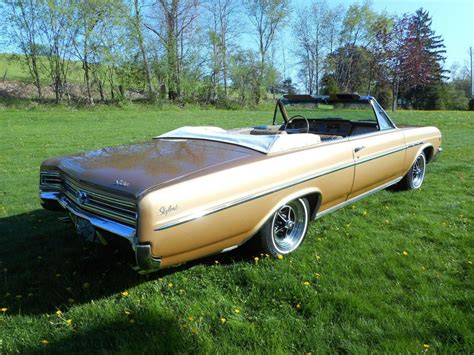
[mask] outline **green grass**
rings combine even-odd
[[[172,128],[188,124],[216,125],[234,127],[271,121],[272,112],[181,111],[177,109],[164,111],[132,106],[125,109],[99,109],[84,111],[60,109],[28,111],[0,111],[0,308],[9,308],[0,314],[0,353],[27,352],[135,352],[248,352],[291,353],[358,352],[420,353],[428,343],[430,352],[473,353],[473,195],[474,115],[467,112],[400,112],[393,116],[396,122],[438,126],[444,134],[443,156],[429,167],[424,185],[419,191],[398,193],[384,191],[311,223],[306,241],[298,251],[282,260],[261,257],[257,264],[251,255],[239,252],[223,254],[142,277],[129,269],[126,248],[92,246],[79,240],[70,226],[58,223],[54,213],[40,209],[37,193],[39,163],[46,158],[111,145],[143,141]]]
[[[30,75],[26,63],[21,55],[4,54],[0,53],[0,80],[5,77],[5,80],[15,80],[30,83],[34,82]],[[82,83],[82,71],[80,62],[75,61],[71,61],[69,65],[69,72],[68,81],[71,83]],[[51,79],[47,77],[45,71],[41,69],[41,80],[44,85],[47,85],[51,83]],[[40,63],[46,67],[48,66],[47,57],[40,57]]]

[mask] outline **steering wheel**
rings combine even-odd
[[[309,133],[310,127],[309,120],[308,122],[307,118],[301,115],[293,115],[286,123],[283,129],[288,133]],[[288,128],[288,127],[292,122],[294,120],[298,118],[303,118],[306,123],[306,129],[302,128]],[[290,129],[291,131],[291,132],[289,131]]]

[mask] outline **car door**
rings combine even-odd
[[[377,104],[374,108],[378,122],[379,131],[358,136],[352,137],[350,139],[355,165],[353,187],[348,199],[350,199],[392,182],[402,176],[406,152],[405,138],[401,130],[398,130],[381,108]]]

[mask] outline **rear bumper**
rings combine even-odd
[[[138,244],[136,229],[126,225],[92,214],[79,208],[73,204],[63,195],[57,192],[48,192],[40,191],[40,198],[44,207],[50,209],[57,209],[50,203],[56,202],[65,210],[74,215],[89,221],[93,226],[124,238],[128,240],[135,253],[136,262],[138,267],[142,273],[151,272],[158,270],[161,264],[161,259],[153,256],[151,250],[151,246],[147,244],[145,245]]]

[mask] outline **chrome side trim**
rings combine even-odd
[[[135,253],[137,266],[140,268],[139,273],[144,274],[159,270],[161,263],[161,259],[153,256],[151,251],[151,247],[148,243],[144,245],[136,245]]]
[[[374,154],[375,155],[364,157],[366,158],[359,159],[355,161],[355,165],[363,164],[364,163],[373,160],[392,154],[405,150],[406,150],[407,147],[405,146],[399,146],[399,147],[388,150],[382,153]]]
[[[407,145],[407,149],[418,146],[419,145],[421,145],[425,143],[424,141],[420,141],[418,142],[417,142]]]
[[[40,198],[44,200],[55,200],[59,202],[63,208],[64,208],[75,215],[90,221],[91,224],[96,227],[117,235],[127,239],[131,244],[133,249],[135,249],[137,243],[136,238],[136,232],[135,228],[130,227],[123,224],[91,214],[83,210],[78,208],[74,205],[68,201],[66,197],[57,192],[40,192]]]
[[[221,211],[273,193],[308,181],[329,174],[370,161],[379,158],[401,151],[406,149],[406,146],[401,146],[368,158],[359,160],[357,161],[339,165],[329,169],[326,169],[314,174],[285,183],[280,184],[270,189],[265,190],[259,193],[233,200],[223,204],[215,206],[206,210],[202,210],[192,214],[187,215],[170,222],[161,225],[154,229],[154,231],[159,231],[167,229],[195,220],[204,216],[216,213]]]
[[[299,184],[310,180],[354,166],[353,162],[337,166],[331,169],[327,169],[315,174],[298,179],[285,183],[280,184],[270,189],[265,190],[256,194],[236,199],[220,205],[215,206],[206,210],[201,211],[194,213],[164,224],[153,230],[156,231],[160,231],[182,224],[189,222],[204,216],[216,213],[221,211],[270,194]]]
[[[221,251],[220,253],[224,253],[235,249],[239,247],[239,245],[235,245],[230,247],[229,247],[222,250]]]
[[[384,189],[397,183],[401,180],[402,180],[403,176],[396,179],[390,181],[374,189],[368,191],[352,198],[332,207],[329,208],[319,213],[317,213],[315,218],[313,219],[317,219],[335,211],[346,206],[373,194]]]

